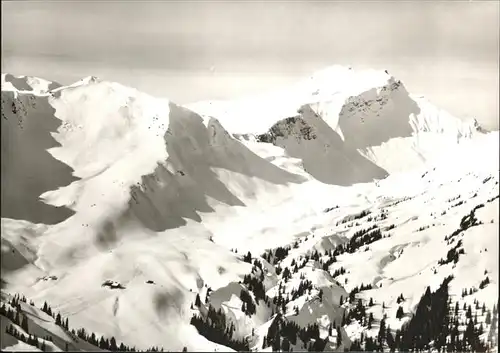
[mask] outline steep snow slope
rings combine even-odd
[[[314,155],[325,165],[332,161],[321,157],[314,149],[295,158],[289,145],[284,148],[257,141],[252,134],[235,139],[226,131],[224,119],[206,118],[166,100],[159,100],[120,85],[89,77],[71,85],[43,93],[10,88],[2,91],[2,111],[9,115],[1,121],[18,140],[16,147],[1,147],[13,167],[2,167],[2,189],[5,177],[17,181],[19,200],[13,194],[4,200],[21,205],[29,200],[39,207],[53,207],[60,217],[53,222],[34,218],[42,211],[19,208],[17,214],[2,211],[2,291],[24,294],[39,307],[46,301],[70,321],[71,328],[81,328],[143,349],[156,345],[172,350],[230,350],[205,338],[189,323],[193,314],[207,315],[208,305],[221,310],[234,325],[233,339],[247,339],[251,349],[261,350],[270,327],[283,325],[276,313],[283,312],[284,321],[296,322],[301,328],[317,322],[326,350],[337,350],[335,328],[329,336],[329,325],[338,324],[350,305],[341,302],[355,286],[370,283],[375,287],[356,296],[372,296],[377,305],[372,308],[376,321],[382,318],[381,301],[405,293],[405,313],[413,310],[427,284],[439,283],[449,272],[457,274],[451,285],[453,294],[467,286],[478,285],[486,268],[491,284],[471,296],[485,302],[489,309],[497,300],[498,217],[493,216],[498,203],[498,155],[498,133],[492,133],[469,139],[465,130],[458,146],[453,123],[434,133],[422,131],[435,119],[430,114],[416,136],[449,147],[417,169],[411,162],[405,166],[405,173],[393,174],[375,183],[353,184],[387,176],[379,161],[365,157],[361,139],[349,139],[361,125],[347,122],[337,130],[331,108],[302,103],[297,127],[316,126],[316,133],[333,144],[325,148],[338,160],[348,157],[351,168],[334,164],[338,176],[330,171],[322,172],[348,186],[326,185],[313,179]],[[460,219],[480,203],[486,204],[475,215],[484,222],[458,234],[465,250],[456,267],[437,265],[451,246],[444,238],[460,225]],[[344,253],[325,268],[329,252],[349,242],[355,232],[375,224],[388,236],[350,253]],[[347,79],[365,76],[336,69],[325,75],[327,82],[341,73],[346,79],[336,84],[352,96],[369,90],[385,79],[387,75],[373,72],[369,81]],[[251,287],[245,274],[262,278],[266,299],[261,298],[253,315],[244,314],[241,291]],[[10,176],[21,148],[45,157],[25,181],[23,172]],[[363,332],[369,334],[370,330],[353,321],[340,328],[343,350]],[[386,135],[365,137],[372,143],[400,143],[404,154],[405,140]],[[26,123],[44,125],[22,133],[13,121],[22,117]],[[293,295],[304,279],[310,280],[311,290]],[[384,113],[385,118],[404,129],[408,128],[396,116]],[[36,181],[37,191],[26,192],[29,179]],[[302,350],[311,342],[297,341],[293,350]],[[277,248],[291,246],[285,255],[277,257]],[[252,264],[244,262],[240,256],[250,251]],[[388,315],[392,320],[398,307],[391,304]],[[346,110],[343,119],[351,113],[344,103],[336,108]],[[348,119],[359,119],[364,107]],[[292,270],[290,278],[284,278],[284,268]],[[359,218],[359,212],[367,210],[372,214]],[[193,306],[197,293],[202,304]],[[374,125],[371,132],[386,132]],[[348,273],[334,273],[342,266]],[[23,169],[36,162],[26,160]],[[391,92],[389,97],[408,94]],[[293,261],[301,268],[293,272]],[[312,258],[316,250],[322,259]],[[257,300],[253,288],[249,297]],[[394,144],[386,151],[394,154]],[[456,198],[458,189],[463,203]],[[391,322],[393,328],[401,322]]]
[[[2,91],[23,92],[29,92],[37,94],[41,94],[46,93],[52,90],[57,88],[62,87],[59,83],[50,81],[36,77],[28,76],[14,76],[10,74],[2,73],[1,78],[1,83]]]
[[[76,180],[69,166],[53,158],[49,151],[58,146],[57,142],[53,139],[52,134],[57,132],[60,121],[53,116],[55,111],[46,98],[34,94],[30,91],[23,93],[8,90],[4,91],[2,85],[1,154],[1,175],[2,181],[1,216],[11,218],[22,219],[37,223],[55,224],[69,217],[73,212],[67,208],[57,208],[40,201],[38,197],[45,192],[67,185]]]
[[[304,105],[308,105],[334,130],[346,141],[360,148],[377,145],[389,138],[409,136],[412,132],[423,131],[443,132],[443,128],[452,127],[465,137],[471,134],[470,127],[474,122],[463,124],[450,114],[435,107],[423,97],[409,94],[402,83],[386,71],[370,70],[355,70],[350,67],[336,65],[317,72],[309,77],[288,88],[263,94],[259,96],[230,101],[205,101],[188,104],[187,107],[205,116],[216,116],[231,133],[244,134],[261,134],[266,132],[279,120],[298,115],[297,111]],[[412,124],[408,127],[410,119]]]
[[[401,82],[383,71],[368,70],[358,71],[348,67],[334,66],[316,73],[309,78],[286,90],[243,100],[223,102],[199,102],[187,106],[205,116],[213,116],[219,119],[232,134],[253,133],[258,141],[271,143],[284,148],[288,155],[300,159],[308,173],[316,179],[329,184],[348,185],[358,182],[367,182],[385,177],[389,174],[420,166],[427,160],[434,158],[437,150],[445,149],[475,135],[479,128],[474,120],[466,123],[437,108],[423,98],[410,95]]]
[[[129,88],[92,78],[39,95],[30,91],[2,92],[4,118],[1,123],[10,128],[1,142],[11,141],[18,134],[15,148],[11,143],[2,145],[2,161],[9,161],[13,166],[2,166],[2,187],[13,189],[14,182],[20,185],[3,199],[6,215],[2,214],[2,251],[9,260],[2,268],[2,277],[5,283],[17,286],[34,300],[48,300],[66,315],[76,315],[74,322],[82,327],[92,328],[101,321],[102,312],[119,301],[120,311],[111,310],[112,317],[101,333],[123,338],[134,332],[143,338],[133,342],[139,346],[163,345],[165,337],[171,336],[170,343],[177,350],[188,344],[192,347],[207,348],[206,340],[197,341],[192,338],[194,328],[189,325],[189,303],[192,299],[191,290],[198,291],[208,280],[213,287],[230,279],[237,280],[243,268],[228,250],[211,242],[212,233],[201,224],[200,213],[214,213],[220,207],[252,205],[264,192],[268,198],[287,188],[287,184],[304,182],[306,178],[285,171],[263,160],[229,135],[214,118],[204,122],[199,116],[166,100],[158,100]],[[57,226],[41,227],[23,220],[50,224],[49,220],[37,218],[43,212],[22,208],[29,200],[39,207],[51,207],[58,213]],[[119,280],[127,289],[122,299],[100,285],[107,279]],[[45,157],[22,163],[16,157],[20,150],[24,159],[31,154],[22,149],[34,149]],[[27,132],[12,123],[22,116],[32,128]],[[36,168],[41,178],[33,178],[34,173],[12,173],[17,168]],[[39,279],[56,275],[58,286]],[[34,181],[37,188],[35,193],[25,186]],[[136,310],[143,310],[143,320],[131,319],[138,316]],[[68,176],[72,177],[70,186],[62,180]],[[145,284],[148,279],[154,279],[158,285]],[[14,204],[19,205],[20,212],[15,213]],[[130,266],[123,266],[131,260],[136,261]],[[61,120],[59,128],[52,122]],[[197,248],[200,253],[195,255],[192,248]],[[140,298],[146,298],[141,309]],[[60,164],[66,168],[62,171],[57,169]],[[73,213],[61,214],[69,208]],[[38,141],[48,141],[37,146]]]

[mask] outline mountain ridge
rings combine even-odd
[[[229,350],[244,346],[254,351],[269,351],[297,325],[300,333],[292,345],[294,352],[311,348],[340,351],[359,344],[368,350],[369,345],[361,336],[375,338],[385,316],[394,334],[415,316],[416,307],[428,284],[433,292],[451,274],[450,294],[460,306],[480,300],[489,312],[498,300],[498,256],[498,176],[498,161],[476,158],[498,150],[498,132],[479,134],[428,108],[429,114],[411,117],[420,108],[397,81],[378,71],[369,84],[387,79],[388,85],[377,88],[352,84],[346,91],[364,90],[348,102],[329,101],[343,81],[315,94],[315,84],[304,85],[309,96],[324,99],[319,103],[304,102],[300,85],[289,108],[293,116],[274,115],[281,107],[265,112],[272,118],[268,140],[259,142],[256,134],[238,135],[224,117],[203,116],[190,109],[119,84],[88,77],[67,86],[44,90],[45,84],[20,90],[2,77],[2,132],[2,159],[24,167],[16,175],[2,165],[2,187],[11,189],[10,199],[2,194],[2,202],[23,200],[15,217],[2,209],[2,293],[21,293],[42,308],[44,301],[71,321],[69,325],[143,349],[154,346],[172,350]],[[28,211],[28,201],[70,211],[54,221],[34,218]],[[49,326],[42,324],[47,333],[58,337],[55,346],[62,350],[71,335]],[[343,68],[333,68],[318,77],[327,77],[359,75]],[[20,310],[38,323],[43,314],[25,304]],[[497,329],[475,308],[486,335]],[[39,164],[19,158],[33,153],[23,153],[23,148],[38,151]],[[392,124],[361,123],[376,114]],[[360,302],[373,317],[371,324],[356,309]],[[26,186],[33,180],[38,188],[26,195]],[[2,326],[16,323],[2,315]],[[466,310],[456,313],[457,320],[464,321]],[[464,288],[471,288],[471,295],[459,297]]]

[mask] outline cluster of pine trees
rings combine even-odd
[[[0,315],[6,317],[10,320],[15,324],[21,327],[25,332],[29,334],[29,329],[28,320],[25,314],[21,314],[21,307],[19,302],[20,298],[16,295],[15,297],[11,299],[9,303],[10,307],[8,309],[4,302],[0,308]],[[10,308],[13,306],[14,310]]]
[[[426,226],[422,226],[416,230],[418,231],[416,232],[419,232],[427,229],[431,227],[428,225],[424,225]]]
[[[336,262],[336,257],[345,253],[353,253],[355,252],[364,245],[368,245],[384,237],[380,229],[378,229],[377,225],[373,225],[373,226],[366,229],[363,229],[356,231],[348,243],[338,245],[334,250],[329,252],[325,252],[325,256],[329,256],[329,259],[320,262],[324,270],[327,270],[330,265]],[[313,257],[310,257],[317,261],[320,260]]]
[[[455,246],[448,250],[447,254],[446,259],[440,259],[438,262],[439,265],[445,265],[452,262],[455,264],[458,262],[459,258],[460,255],[465,253],[464,249],[460,247],[462,246],[462,240],[460,239]]]
[[[488,275],[485,279],[480,282],[479,289],[482,289],[486,287],[490,282],[489,277],[488,279]]]
[[[135,352],[137,351],[135,347],[130,347],[121,343],[118,345],[114,336],[109,339],[102,336],[98,339],[95,333],[87,333],[85,329],[81,328],[75,331],[75,329],[69,330],[69,318],[63,319],[59,312],[56,316],[54,311],[48,303],[44,302],[43,306],[39,309],[54,318],[57,325],[81,339],[99,348],[112,351]],[[9,302],[10,306],[16,309],[14,310],[6,307],[4,302],[0,308],[0,314],[6,317],[19,326],[29,335],[28,337],[16,330],[14,326],[8,325],[7,328],[9,329],[8,333],[28,344],[35,346],[35,337],[38,341],[38,338],[29,334],[29,328],[28,321],[25,315],[21,315],[21,307],[20,302],[27,303],[27,299],[16,294]],[[163,348],[151,347],[146,351],[156,352],[163,351]],[[37,348],[45,350],[45,341],[38,342]],[[52,337],[48,336],[43,339],[47,341],[52,341]],[[30,306],[35,306],[34,302],[30,301]]]
[[[233,339],[233,334],[235,330],[234,324],[232,323],[228,326],[226,323],[226,318],[222,310],[223,309],[215,310],[210,304],[208,310],[206,317],[196,314],[195,313],[191,319],[190,324],[194,326],[202,336],[213,342],[224,345],[238,351],[249,351],[249,343],[245,340],[241,340]]]
[[[495,344],[498,344],[497,326],[498,322],[498,307],[494,304],[493,311],[493,316],[488,310],[488,313],[486,317],[486,324],[491,324],[487,340],[491,345],[491,346],[495,346]]]
[[[370,229],[366,230],[360,230],[361,234],[356,235],[356,234],[352,237],[347,245],[345,245],[343,250],[348,253],[353,253],[357,251],[361,247],[372,243],[382,238],[382,231],[374,226],[370,232]]]
[[[35,335],[28,334],[28,336],[26,336],[15,328],[12,324],[10,324],[6,326],[6,333],[27,344],[31,346],[33,346],[45,352],[46,348],[45,340],[41,340],[41,342],[40,342],[38,337]]]
[[[274,249],[267,250],[260,256],[268,262],[273,265],[277,265],[277,264],[288,256],[290,249],[291,251],[291,246],[288,246],[284,247],[278,247]]]
[[[354,299],[355,299],[355,295],[362,291],[366,290],[370,290],[374,288],[373,287],[371,284],[365,285],[362,283],[359,287],[357,286],[353,288],[350,292],[348,297],[349,303],[353,303]]]
[[[82,327],[76,331],[76,336],[85,341],[89,343],[102,349],[111,351],[136,352],[136,348],[127,346],[123,344],[123,342],[118,345],[115,338],[113,336],[109,339],[102,336],[98,339],[96,335],[93,332],[89,334]],[[159,349],[156,347],[152,347],[147,349],[148,352],[156,352],[163,351],[163,348]],[[72,333],[75,334],[75,330],[72,330]]]
[[[319,325],[316,323],[310,324],[306,327],[300,327],[294,322],[286,320],[282,315],[278,314],[270,325],[266,336],[264,337],[262,349],[264,349],[271,346],[273,351],[281,351],[286,352],[291,351],[291,344],[296,345],[299,338],[303,343],[303,348],[307,348],[308,351],[323,351],[328,340],[326,339],[322,340],[319,336]]]
[[[71,333],[81,339],[89,343],[102,349],[113,351],[117,351],[134,352],[136,351],[135,347],[130,347],[123,344],[123,342],[118,345],[115,338],[113,336],[109,339],[102,336],[99,339],[93,332],[89,333],[83,328],[79,328],[76,331],[72,328]],[[56,316],[50,305],[45,301],[41,309],[41,310],[47,314],[55,318],[55,323],[59,326],[68,331],[70,331],[69,326],[69,322],[68,318],[64,319],[58,312]],[[148,348],[149,351],[159,351],[157,347]]]
[[[387,231],[391,230],[395,228],[396,228],[395,224],[392,224],[388,226],[383,230]]]
[[[51,316],[51,317],[55,317],[55,324],[63,328],[68,331],[69,331],[69,321],[67,317],[66,320],[63,319],[59,312],[55,315],[54,316],[54,311],[52,309],[47,303],[48,302],[44,302],[44,304],[41,309],[43,312]]]
[[[312,282],[304,278],[306,277],[302,274],[300,278],[301,280],[299,284],[298,288],[292,288],[289,294],[285,293],[285,288],[282,284],[282,282],[279,283],[278,294],[273,298],[273,302],[282,313],[286,313],[286,305],[292,301],[306,294],[312,295],[311,294],[313,287]],[[322,302],[323,291],[319,289],[318,298]],[[298,307],[294,307],[295,313],[298,316]]]
[[[479,204],[473,208],[469,214],[462,217],[459,228],[457,229],[451,234],[445,237],[445,239],[448,243],[449,244],[453,238],[454,238],[459,234],[464,231],[473,226],[481,224],[483,222],[478,221],[476,217],[475,216],[475,211],[480,208],[484,207],[484,204]]]
[[[303,259],[301,255],[299,258],[297,261],[294,259],[292,259],[291,266],[293,269],[293,273],[298,273],[299,270],[304,268],[306,266],[310,259],[310,255],[308,254],[306,254]],[[301,261],[300,263],[299,265],[299,261]]]
[[[449,327],[449,306],[448,283],[454,278],[450,276],[444,280],[436,292],[432,293],[429,286],[416,307],[415,314],[406,326],[402,328],[401,332],[396,332],[396,336],[393,346],[388,346],[392,349],[396,349],[395,343],[400,341],[400,349],[405,350],[415,349],[420,350],[429,349],[429,342],[434,341],[434,347],[439,350],[443,347],[446,342],[447,333],[445,328]]]
[[[322,262],[322,268],[324,271],[328,271],[329,267],[334,263],[337,262],[336,256],[330,256],[326,261]]]
[[[310,294],[313,288],[313,285],[311,281],[304,278],[301,278],[301,280],[297,289],[292,289],[291,293],[292,297],[291,300],[294,300],[298,298],[307,293]]]
[[[46,347],[45,345],[45,341],[40,342],[38,336],[29,334],[29,328],[28,321],[26,315],[22,314],[22,320],[21,317],[21,307],[19,301],[27,302],[24,296],[21,298],[16,294],[9,303],[10,306],[15,308],[14,310],[6,307],[4,302],[0,308],[0,315],[6,317],[18,326],[20,326],[24,332],[28,334],[27,336],[19,331],[11,324],[6,326],[6,333],[20,340],[21,341],[45,351]]]
[[[364,210],[360,212],[361,213],[351,215],[344,217],[340,222],[339,220],[336,224],[336,226],[339,226],[340,224],[344,224],[348,222],[353,221],[357,219],[360,219],[371,214],[371,211],[369,210]]]
[[[322,212],[326,213],[331,212],[331,211],[339,208],[338,204],[337,206],[327,208]]]
[[[480,224],[482,223],[476,219],[475,215],[475,211],[480,208],[484,207],[484,204],[479,204],[467,215],[463,216],[461,220],[459,228],[457,229],[451,234],[445,237],[445,240],[451,242],[452,239],[462,232],[473,226]]]
[[[247,254],[243,256],[243,261],[251,264],[252,262],[252,256],[250,251],[249,250]]]
[[[279,312],[280,309],[282,313],[286,313],[286,305],[291,301],[290,296],[288,293],[285,298],[283,295],[285,294],[285,288],[282,284],[282,282],[279,282],[278,291],[278,295],[274,296],[272,301],[273,303],[276,307]],[[273,310],[273,315],[274,313],[274,308]],[[292,291],[293,293],[293,288]]]
[[[346,271],[344,267],[342,265],[340,268],[336,270],[331,273],[332,277],[335,278],[346,273]]]
[[[242,289],[240,293],[240,298],[243,303],[242,302],[242,307],[241,309],[246,315],[251,316],[256,313],[256,306],[251,295],[249,294],[247,290],[243,289]]]
[[[450,316],[450,307],[451,300],[448,294],[448,284],[452,280],[451,276],[444,280],[438,290],[431,293],[429,286],[421,299],[411,320],[393,335],[390,329],[385,327],[385,319],[381,319],[379,331],[376,339],[368,338],[354,341],[351,347],[351,351],[380,351],[387,346],[391,352],[397,351],[426,351],[432,348],[440,351],[444,349],[448,351],[466,351],[481,352],[487,349],[479,337],[484,331],[482,324],[477,328],[477,318],[473,319],[470,305],[466,314],[467,320],[465,332],[461,336],[459,332],[458,303],[455,308],[455,317]]]
[[[264,277],[262,267],[260,267],[260,274],[262,274],[258,277],[254,275],[245,275],[243,281],[243,282],[247,287],[248,289],[254,293],[255,299],[257,303],[258,304],[260,300],[266,300],[267,302],[267,297],[265,293],[265,287],[263,283]],[[260,262],[256,261],[261,265]]]
[[[366,316],[366,308],[364,304],[361,299],[358,298],[357,305],[349,310],[346,309],[343,314],[341,321],[341,325],[342,327],[348,324],[353,320],[356,320],[360,322],[361,326],[365,326],[371,329],[374,321],[373,312]],[[372,297],[371,299],[370,297],[369,306],[370,307],[374,305]],[[341,303],[343,299],[342,296],[340,299]]]
[[[403,202],[408,201],[414,198],[412,197],[408,197],[406,196],[401,199],[396,201],[388,206],[387,207],[387,208],[396,206],[397,205]]]
[[[358,299],[357,305],[351,310],[349,311],[347,317],[342,321],[343,326],[346,322],[345,321],[346,319],[348,323],[351,320],[357,320],[361,322],[366,316],[366,310],[361,299]]]
[[[492,202],[498,198],[500,197],[500,195],[497,195],[487,200],[487,202]],[[496,180],[495,185],[498,185],[498,181],[497,182]]]

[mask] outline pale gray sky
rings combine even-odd
[[[255,1],[202,1],[192,2],[102,1],[2,2],[2,71],[20,75],[33,75],[68,84],[88,74],[129,85],[154,95],[167,97],[180,104],[207,99],[223,99],[258,93],[291,83],[321,68],[335,64],[386,69],[404,82],[410,92],[424,94],[439,106],[460,117],[476,116],[487,128],[498,128],[499,73],[499,1],[416,1],[412,2],[332,1],[327,2]]]

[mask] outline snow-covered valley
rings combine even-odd
[[[499,131],[485,132],[474,119],[464,123],[422,98],[411,95],[400,81],[383,71],[358,71],[334,65],[285,90],[238,101],[201,102],[182,106],[115,83],[88,77],[68,87],[40,79],[2,74],[2,206],[1,210],[2,350],[96,350],[245,351],[359,351],[363,350],[406,351],[412,349],[458,351],[498,351]]]

